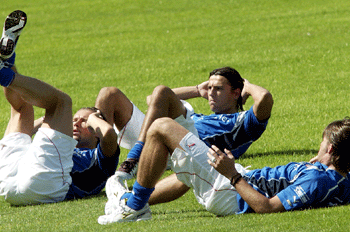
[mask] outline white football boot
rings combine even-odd
[[[105,214],[107,215],[111,214],[116,210],[118,209],[119,205],[120,198],[124,195],[124,193],[130,192],[127,187],[126,182],[124,186],[123,183],[119,181],[119,180],[118,176],[114,175],[110,177],[109,177],[106,183],[105,189],[108,200],[105,206]]]
[[[104,225],[116,222],[128,222],[146,220],[150,220],[152,217],[150,208],[148,203],[140,210],[136,210],[132,209],[126,205],[128,198],[120,199],[125,193],[130,192],[119,180],[118,176],[114,175],[107,180],[106,187],[106,192],[108,199],[105,208],[105,215],[98,217],[98,224]]]
[[[150,220],[152,217],[150,208],[148,203],[140,210],[136,210],[132,209],[126,205],[127,199],[125,198],[119,202],[119,206],[117,210],[115,210],[112,214],[101,216],[98,219],[98,223],[102,225],[110,224],[116,222],[120,223],[125,222],[135,222],[145,220]]]
[[[11,57],[15,51],[16,45],[21,32],[25,26],[27,21],[27,17],[25,12],[18,10],[16,10],[9,14],[5,20],[2,36],[0,42],[0,57],[3,61]]]

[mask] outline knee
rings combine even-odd
[[[160,86],[155,87],[152,94],[152,99],[164,99],[164,98],[169,96],[172,92],[172,91],[169,87],[162,85],[158,85]]]
[[[128,100],[125,96],[121,90],[115,87],[103,87],[100,91],[96,100],[95,105],[98,108],[103,111],[104,111],[104,114],[109,114],[105,111],[107,111],[110,109],[119,110],[117,109],[121,108],[116,106],[122,106]]]
[[[72,107],[72,101],[71,97],[67,94],[62,92],[61,96],[58,98],[57,99],[56,108],[61,108],[61,109],[63,108],[71,111]]]
[[[103,99],[108,99],[113,98],[117,99],[123,94],[121,90],[115,87],[103,87],[100,91],[98,96]]]
[[[154,121],[151,125],[148,131],[148,134],[155,136],[156,135],[160,136],[164,135],[168,132],[172,130],[172,126],[171,125],[173,124],[173,120],[169,118],[165,117],[163,118],[159,118]]]

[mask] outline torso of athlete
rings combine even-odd
[[[118,164],[119,160],[119,155],[115,155],[112,159],[104,156],[102,151],[100,145],[98,144],[97,148],[93,149],[83,148],[75,148],[73,155],[73,161],[74,165],[70,174],[72,178],[72,183],[68,192],[66,196],[66,199],[82,198],[87,196],[99,194],[105,186],[107,179],[114,174]],[[119,147],[116,152],[116,154],[119,154]]]
[[[310,207],[325,207],[344,204],[348,203],[350,199],[350,174],[346,177],[344,177],[334,170],[318,162],[314,164],[303,162],[292,162],[283,166],[278,166],[274,168],[266,167],[262,169],[253,170],[245,174],[243,177],[252,187],[268,198],[270,198],[277,195],[281,201],[284,207],[288,211],[298,209],[304,209]],[[246,202],[238,194],[237,197],[238,204],[240,208],[240,213],[253,212]]]
[[[268,122],[267,120],[260,122],[253,113],[253,105],[248,111],[244,111],[232,114],[213,114],[209,115],[197,114],[192,114],[191,117],[194,121],[200,139],[204,141],[208,146],[215,145],[221,150],[229,149],[236,158],[242,155],[248,149],[250,145],[260,137],[265,130]]]

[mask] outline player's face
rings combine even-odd
[[[77,147],[79,147],[79,144],[84,144],[89,143],[94,140],[95,136],[94,134],[90,132],[88,128],[86,123],[90,114],[93,113],[91,110],[85,109],[80,109],[73,117],[73,139],[74,139],[79,142],[78,143]]]
[[[208,100],[210,108],[214,113],[223,114],[228,114],[237,112],[237,100],[239,96],[239,94],[237,94],[237,91],[233,90],[230,84],[226,78],[222,76],[218,75],[214,75],[209,78],[208,91]]]

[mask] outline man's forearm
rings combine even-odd
[[[254,108],[253,108],[255,116],[260,120],[265,120],[269,118],[270,117],[273,104],[273,99],[271,94],[268,90],[264,88],[248,82],[249,83],[245,83],[244,90],[244,92],[252,97],[254,102]]]
[[[242,178],[241,177],[234,185],[234,186],[236,190],[243,199],[256,213],[267,213],[280,212],[285,211],[285,210],[282,204],[277,196],[275,196],[272,198],[268,198],[261,194],[250,185]]]
[[[185,100],[198,97],[202,97],[201,96],[199,92],[198,86],[187,86],[185,87],[181,87],[172,89],[172,90],[180,99]]]

